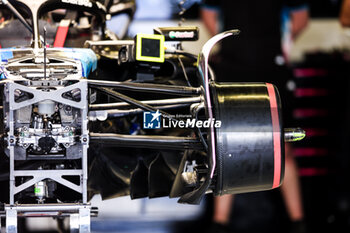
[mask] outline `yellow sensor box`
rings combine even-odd
[[[163,63],[164,61],[164,45],[165,37],[162,35],[136,34],[136,60],[139,61],[152,62]]]

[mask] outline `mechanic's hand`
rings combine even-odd
[[[299,9],[301,10],[296,10],[291,12],[291,28],[292,38],[295,39],[296,39],[299,34],[305,29],[308,24],[309,18],[309,14],[308,9]]]
[[[343,0],[343,2],[340,15],[340,22],[343,27],[350,27],[350,0]]]

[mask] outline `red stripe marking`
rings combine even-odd
[[[327,175],[328,173],[328,169],[326,168],[300,168],[299,171],[299,175],[302,176],[318,176]]]
[[[304,97],[308,97],[325,96],[329,94],[328,90],[323,88],[297,88],[294,92],[295,97],[299,97],[297,98]]]
[[[293,72],[295,77],[298,78],[314,77],[317,76],[326,76],[328,74],[327,70],[322,69],[308,68],[295,68]]]
[[[281,160],[281,142],[280,140],[281,138],[279,120],[278,109],[276,95],[274,87],[272,84],[266,83],[267,88],[270,101],[271,114],[273,131],[274,156],[274,175],[272,188],[276,188],[280,186],[281,180],[281,165],[282,161]]]
[[[69,26],[65,27],[61,26],[59,26],[57,30],[57,31],[53,47],[64,47],[64,45],[66,38],[68,32]]]
[[[297,157],[304,157],[321,156],[327,156],[329,152],[327,149],[323,148],[312,148],[308,147],[310,148],[294,148],[293,150],[293,154]]]

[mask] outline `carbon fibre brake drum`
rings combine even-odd
[[[218,195],[242,193],[266,190],[279,187],[282,182],[284,175],[284,146],[283,131],[281,115],[281,103],[277,88],[274,85],[266,83],[212,83],[211,88],[214,110],[215,119],[221,121],[221,127],[216,129],[216,181],[215,194]]]

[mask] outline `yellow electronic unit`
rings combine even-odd
[[[162,35],[136,34],[136,60],[139,61],[152,62],[163,63],[164,61],[164,45],[165,37]]]

